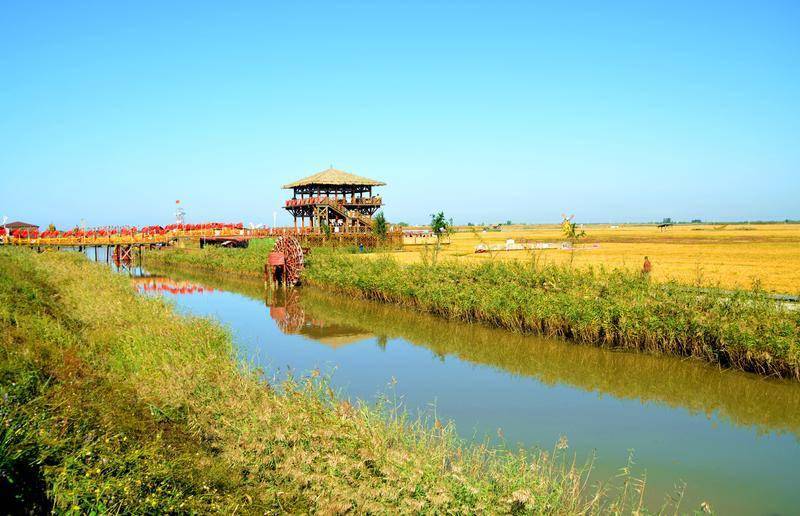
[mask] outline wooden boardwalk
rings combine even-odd
[[[54,237],[47,232],[22,236],[4,236],[1,243],[6,245],[23,246],[41,249],[48,248],[76,248],[80,250],[93,247],[152,248],[174,245],[181,241],[199,242],[201,246],[207,243],[217,245],[228,243],[235,246],[252,239],[286,236],[296,236],[305,244],[311,246],[327,245],[332,246],[363,245],[370,248],[374,247],[380,243],[379,239],[369,231],[335,232],[327,234],[316,228],[282,228],[250,229],[245,228],[205,229],[195,229],[189,230],[177,229],[158,232],[136,231],[108,231],[78,232],[78,234],[60,234]],[[390,245],[402,245],[403,240],[401,231],[388,232],[383,242]]]
[[[227,238],[233,240],[247,240],[255,238],[262,238],[284,234],[279,231],[273,230],[198,230],[190,231],[177,230],[161,233],[150,233],[134,232],[100,235],[40,236],[8,237],[4,243],[16,246],[41,247],[79,247],[130,246],[157,246],[170,245],[180,240],[190,240],[201,241],[205,239],[216,239]]]

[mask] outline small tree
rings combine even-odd
[[[453,232],[453,224],[452,219],[448,220],[445,216],[443,211],[432,215],[430,227],[436,238],[436,243],[433,251],[432,256],[428,256],[428,252],[427,245],[423,247],[423,263],[435,265],[437,261],[439,252],[441,248],[441,238],[444,234],[449,235]]]
[[[385,240],[387,235],[388,229],[386,220],[384,215],[382,211],[374,217],[373,222],[372,229],[373,233],[377,238],[381,240]]]
[[[449,235],[452,231],[452,225],[453,227],[452,219],[449,220],[445,218],[444,212],[439,212],[431,215],[431,222],[430,226],[433,233],[437,236],[437,240],[443,234],[447,234]]]
[[[574,215],[568,217],[564,214],[562,214],[562,222],[561,224],[562,232],[569,240],[571,244],[570,266],[572,265],[574,258],[574,254],[577,242],[582,238],[586,237],[586,233],[581,229],[579,230],[577,223],[573,223]]]

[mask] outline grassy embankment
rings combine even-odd
[[[402,305],[451,319],[483,323],[515,331],[563,337],[581,342],[616,348],[699,358],[714,363],[760,374],[800,379],[800,311],[783,308],[762,293],[743,291],[732,293],[711,289],[702,292],[674,283],[653,283],[629,272],[571,268],[552,265],[541,267],[532,262],[494,262],[472,264],[450,261],[434,265],[402,264],[388,257],[366,260],[358,256],[314,250],[303,278],[306,282],[322,288],[354,296]]]
[[[212,246],[208,246],[202,249],[196,248],[170,248],[146,252],[146,262],[156,263],[164,266],[220,272],[249,276],[263,277],[264,269],[268,254],[274,243],[274,239],[252,239],[247,248],[224,248]]]
[[[38,255],[21,249],[0,249],[0,463],[0,495],[6,510],[53,510],[60,512],[120,511],[133,512],[394,512],[399,511],[576,513],[620,510],[624,502],[638,503],[640,483],[625,480],[613,496],[585,485],[586,474],[560,459],[567,453],[558,446],[554,456],[463,446],[448,426],[414,424],[388,407],[353,406],[336,400],[324,382],[309,377],[272,388],[236,361],[230,336],[213,321],[180,317],[164,301],[136,295],[129,281],[71,254]]]

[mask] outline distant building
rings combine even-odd
[[[23,230],[33,231],[34,230],[38,231],[39,227],[40,226],[20,221],[16,221],[8,223],[3,226],[8,229],[9,233],[14,231],[18,229]]]

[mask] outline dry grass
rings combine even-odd
[[[599,244],[598,249],[576,251],[574,259],[575,268],[589,265],[640,271],[644,256],[648,256],[653,264],[652,277],[658,281],[676,280],[682,283],[729,288],[751,288],[756,279],[766,291],[795,294],[800,293],[800,224],[708,225],[687,225],[675,226],[663,231],[654,226],[634,225],[622,225],[616,230],[605,224],[585,226],[588,237],[582,244]],[[565,241],[557,225],[545,226],[508,226],[497,232],[461,228],[442,251],[441,256],[467,262],[481,262],[493,260],[530,260],[530,251],[499,252],[491,254],[475,254],[475,247],[482,242],[492,245],[505,243],[507,239],[553,242]],[[566,264],[570,259],[570,252],[561,250],[545,250],[535,252],[541,263]],[[420,260],[419,246],[407,246],[404,251],[390,253],[403,263],[414,263]]]

